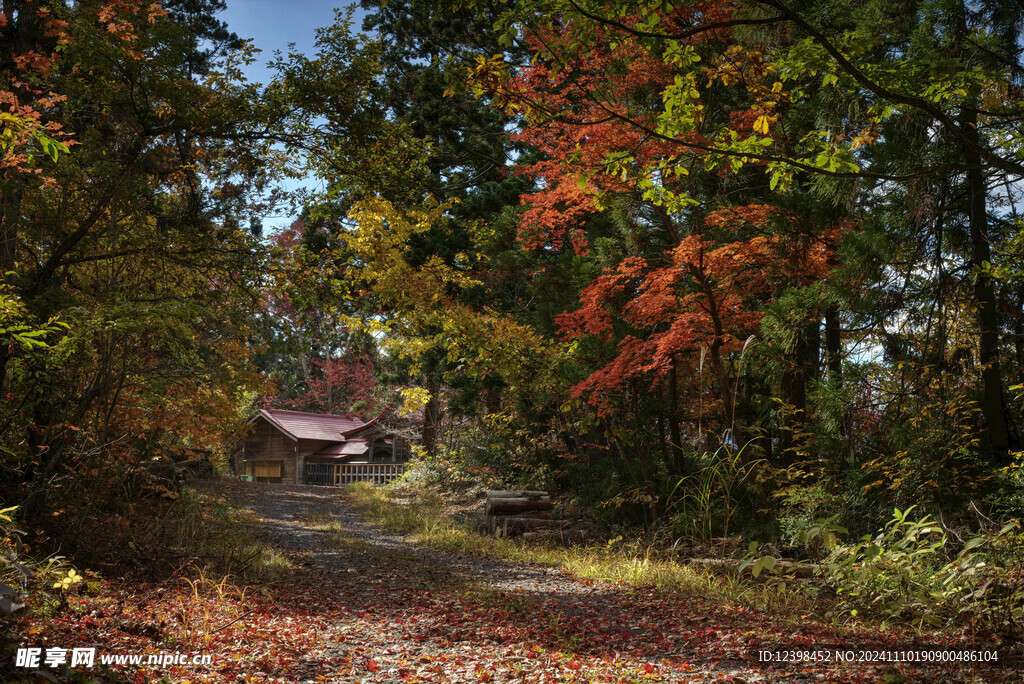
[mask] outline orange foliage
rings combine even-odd
[[[674,367],[676,357],[703,347],[712,348],[719,354],[736,353],[760,322],[761,312],[747,308],[746,299],[767,300],[773,239],[763,237],[718,246],[701,236],[689,236],[666,253],[668,264],[642,273],[647,262],[638,258],[627,259],[615,271],[607,272],[585,289],[581,296],[583,306],[576,311],[560,315],[557,320],[563,335],[570,339],[593,333],[610,342],[615,312],[632,331],[621,340],[617,357],[574,388],[575,396],[587,394],[594,405],[603,406],[611,394],[633,378],[651,375],[656,382]],[[615,300],[625,293],[626,302],[617,308]]]

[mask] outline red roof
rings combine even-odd
[[[364,440],[352,440],[347,442],[334,444],[325,447],[314,453],[313,456],[318,457],[337,457],[353,455],[360,455],[366,453],[368,449],[368,443]]]
[[[376,425],[386,416],[391,412],[390,408],[385,408],[384,411],[379,414],[368,422],[362,423],[356,427],[350,429],[345,433],[347,437],[357,434],[364,429],[368,429]]]
[[[341,416],[293,411],[277,409],[263,409],[257,416],[265,419],[294,440],[303,439],[334,442],[346,441],[343,433],[357,429],[365,425],[364,421],[354,416]]]

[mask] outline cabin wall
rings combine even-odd
[[[410,460],[412,455],[410,442],[402,437],[394,436],[394,440],[396,456],[396,460],[400,462],[406,462]]]
[[[258,421],[255,430],[246,437],[244,451],[242,455],[242,470],[244,474],[255,475],[255,462],[280,463],[281,473],[280,478],[255,478],[262,481],[294,483],[296,471],[295,462],[295,442],[264,421]]]

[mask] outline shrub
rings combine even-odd
[[[865,536],[854,545],[837,544],[829,555],[824,566],[826,579],[840,597],[843,609],[854,615],[865,609],[887,616],[936,627],[946,624],[967,623],[1006,634],[1019,634],[1024,611],[1024,540],[1015,521],[997,530],[987,530],[966,541],[955,556],[951,558],[947,530],[926,515],[914,521],[910,516],[914,506],[904,511],[896,509],[892,518],[878,534]]]
[[[9,616],[27,608],[44,614],[60,603],[62,596],[71,591],[75,591],[82,582],[82,576],[59,556],[52,556],[42,560],[34,559],[24,553],[28,550],[23,541],[24,532],[16,528],[13,516],[18,507],[0,508],[0,609],[0,615]]]

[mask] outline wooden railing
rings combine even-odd
[[[320,463],[306,463],[304,471],[305,478],[304,482],[310,485],[337,486],[366,481],[382,486],[404,474],[405,464],[401,463],[340,464]]]
[[[399,477],[404,473],[405,465],[401,463],[376,463],[374,464],[341,464],[335,465],[335,485],[342,485],[356,482],[369,481],[379,485],[385,484]]]

